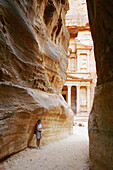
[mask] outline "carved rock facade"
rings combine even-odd
[[[66,23],[68,31],[70,34],[70,38],[68,52],[68,62],[67,79],[64,85],[62,92],[63,95],[66,100],[76,116],[75,116],[74,120],[80,121],[84,121],[88,120],[90,111],[91,111],[92,105],[93,104],[94,92],[96,84],[96,66],[95,62],[94,53],[93,41],[91,35],[88,18],[87,11],[87,7],[86,0],[69,0],[70,6],[70,10],[67,12],[66,17]]]
[[[31,147],[31,142],[33,135],[34,127],[38,118],[42,119],[43,131],[43,138],[42,143],[46,143],[65,136],[71,132],[72,126],[73,114],[60,94],[64,83],[66,79],[67,59],[67,52],[69,36],[65,24],[65,15],[68,9],[68,1],[42,0],[29,0],[31,1],[23,0],[20,1],[16,0],[0,0],[0,74],[0,160],[6,156],[17,152],[25,148],[30,145]]]

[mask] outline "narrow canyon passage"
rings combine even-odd
[[[11,169],[12,170],[89,170],[89,146],[87,130],[87,124],[85,124],[85,127],[79,127],[77,126],[73,128],[73,135],[69,136],[69,137],[62,140],[58,141],[55,142],[42,147],[43,148],[39,150],[33,149],[27,149],[11,157],[2,164],[1,163],[0,167],[4,167],[7,170]]]

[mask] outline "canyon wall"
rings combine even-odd
[[[56,1],[56,0],[16,0],[0,0],[0,159],[24,149],[28,146],[32,146],[32,143],[34,127],[38,119],[42,119],[43,135],[42,144],[67,136],[71,133],[73,122],[73,114],[64,100],[60,93],[67,76],[66,74],[67,64],[67,52],[69,37],[65,24],[65,16],[68,9],[69,5],[67,0]]]
[[[113,1],[111,0],[106,1],[100,0],[87,0],[89,15],[91,29],[94,42],[95,51],[95,55],[97,68],[97,73],[98,77],[97,86],[95,92],[94,104],[90,115],[89,122],[89,129],[90,151],[91,169],[98,170],[102,169],[103,170],[109,169],[109,170],[113,168],[113,160],[112,162],[113,154],[113,9]]]

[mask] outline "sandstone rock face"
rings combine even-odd
[[[113,150],[113,19],[112,21],[113,15],[113,2],[112,0],[106,1],[87,0],[88,6],[89,16],[91,29],[94,41],[95,50],[95,54],[97,69],[98,79],[95,94],[94,104],[90,115],[89,124],[90,149],[90,154],[92,169],[96,170],[105,169],[112,169],[113,161],[112,162]]]
[[[72,126],[73,114],[60,94],[64,83],[66,79],[67,59],[67,52],[69,36],[65,24],[65,15],[68,8],[68,1],[42,0],[20,0],[22,1],[14,0],[0,0],[0,74],[0,160],[6,156],[17,152],[31,145],[33,135],[34,127],[38,119],[42,119],[43,132],[43,136],[42,142],[43,144],[65,136],[71,132]]]

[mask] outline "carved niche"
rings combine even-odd
[[[80,71],[83,72],[87,72],[87,54],[85,53],[81,53],[80,56]]]

